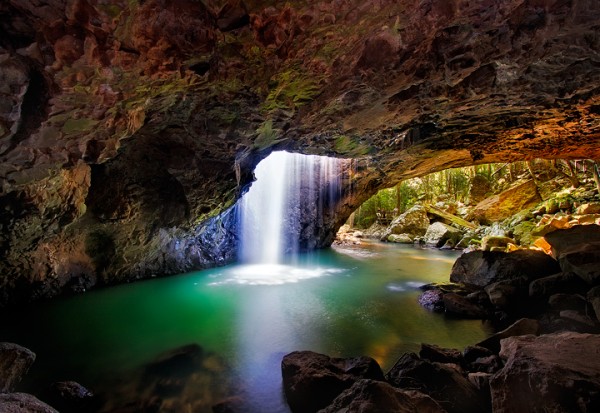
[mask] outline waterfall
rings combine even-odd
[[[345,160],[313,155],[301,155],[283,151],[274,152],[258,164],[255,170],[256,180],[240,201],[239,209],[241,249],[240,254],[242,262],[252,264],[281,264],[285,257],[293,257],[298,251],[315,248],[318,244],[318,239],[323,233],[324,224],[333,219],[335,203],[342,197],[341,179]]]

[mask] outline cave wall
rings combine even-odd
[[[327,245],[338,227],[356,207],[376,191],[404,179],[447,168],[481,163],[535,158],[600,158],[600,3],[594,0],[455,0],[442,2],[429,0],[345,0],[314,2],[151,0],[10,0],[0,3],[0,304],[19,302],[92,287],[216,265],[235,259],[234,213],[231,207],[252,181],[253,167],[271,151],[281,149],[355,159],[359,166],[318,244]]]

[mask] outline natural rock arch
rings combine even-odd
[[[447,168],[487,162],[545,158],[600,158],[600,6],[595,0],[559,1],[370,1],[310,2],[274,7],[266,1],[160,1],[100,3],[93,0],[56,1],[39,8],[28,2],[11,0],[0,5],[0,74],[3,80],[0,113],[0,221],[1,225],[0,303],[16,302],[155,275],[169,274],[230,260],[232,213],[225,213],[251,181],[253,167],[271,151],[280,149],[356,159],[352,195],[342,200],[330,231],[323,235],[324,245],[353,209],[377,190],[404,179]]]

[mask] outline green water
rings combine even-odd
[[[38,354],[24,387],[25,391],[59,380],[72,379],[84,384],[107,399],[104,411],[112,411],[118,406],[148,396],[150,390],[139,384],[142,366],[168,350],[191,343],[198,343],[204,351],[203,367],[184,379],[188,382],[178,394],[166,397],[161,411],[211,411],[210,406],[225,397],[239,395],[252,412],[288,412],[282,396],[280,368],[281,356],[295,350],[311,350],[342,357],[366,354],[375,358],[386,372],[405,351],[418,351],[421,341],[459,349],[484,338],[490,333],[480,321],[449,319],[421,308],[417,302],[419,284],[447,280],[451,266],[458,254],[454,252],[422,249],[392,244],[366,243],[360,246],[324,250],[302,256],[294,266],[250,272],[247,267],[236,265],[115,287],[42,304],[16,314],[2,313],[0,341],[13,341],[28,347]]]

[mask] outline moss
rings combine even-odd
[[[315,76],[311,76],[296,69],[291,69],[275,75],[271,80],[270,90],[262,108],[268,112],[278,109],[295,109],[311,101],[320,94],[319,78]]]
[[[254,142],[254,146],[258,149],[262,150],[282,141],[282,139],[277,139],[281,131],[273,127],[272,120],[268,119],[256,130],[257,134],[257,137]]]
[[[359,137],[352,137],[345,135],[341,135],[335,139],[335,149],[338,153],[351,156],[361,156],[369,154],[371,152],[371,148],[367,145],[361,142]]]
[[[92,119],[86,118],[79,119],[68,119],[64,124],[62,128],[62,132],[68,135],[71,134],[75,134],[87,132],[92,130],[98,123],[98,121]]]

